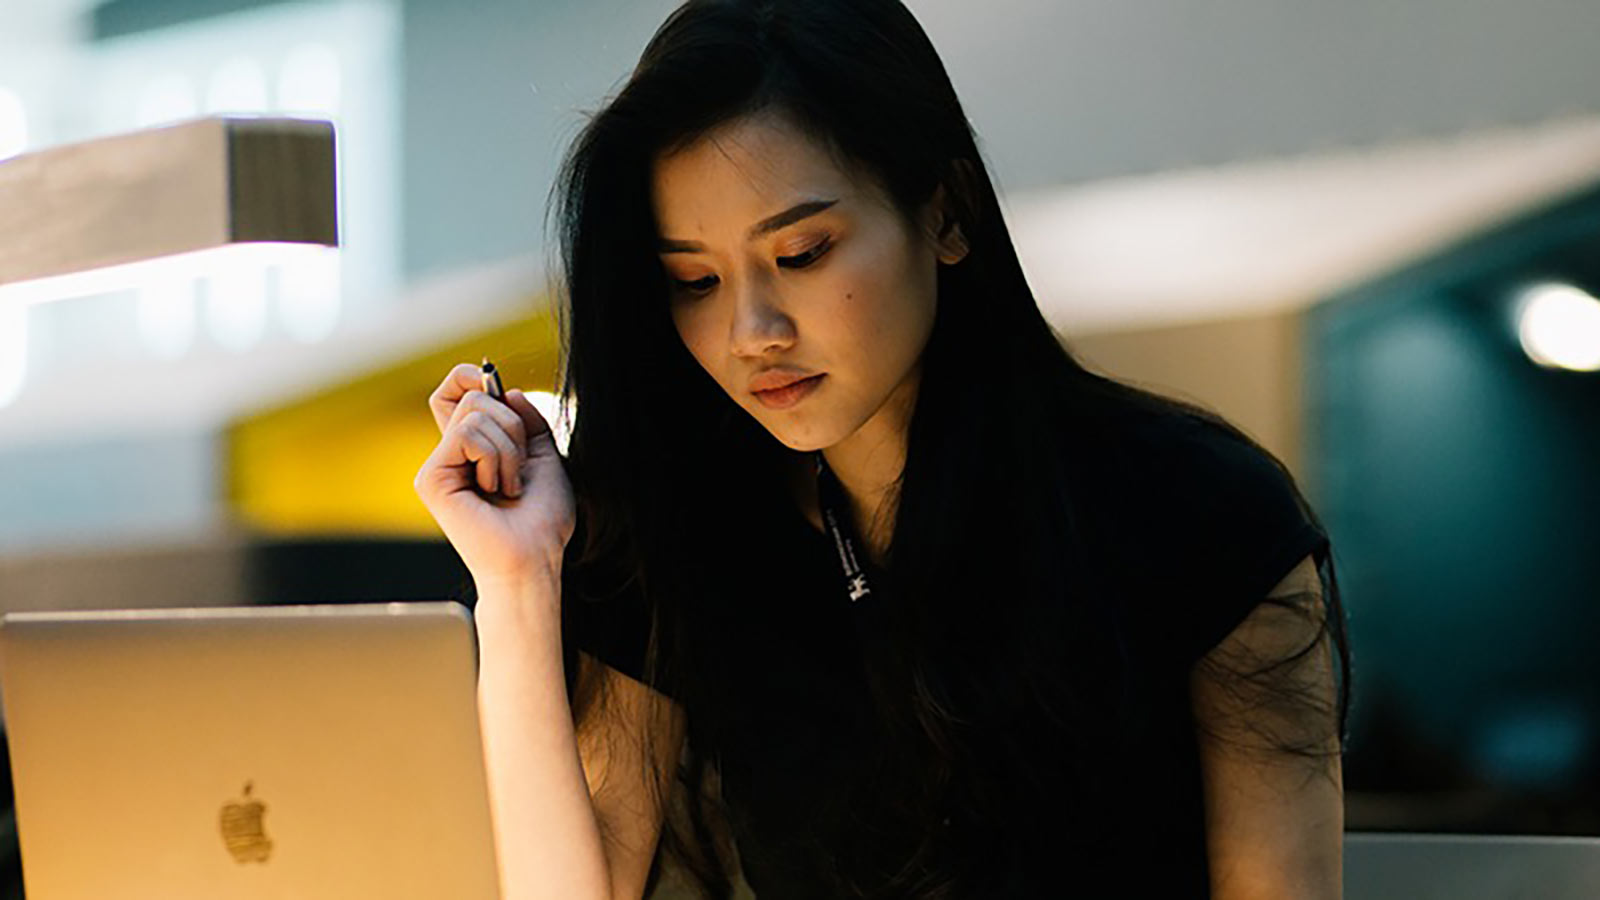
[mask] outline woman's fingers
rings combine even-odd
[[[519,443],[496,423],[481,423],[479,428],[487,434],[496,447],[498,467],[497,472],[501,492],[510,497],[520,496],[522,491],[521,465],[526,455],[523,445]]]
[[[470,466],[473,473],[468,480],[486,492],[500,491],[508,496],[519,496],[522,491],[522,464],[527,457],[536,452],[535,445],[540,437],[551,433],[551,426],[520,389],[507,390],[504,400],[495,400],[481,390],[481,370],[475,365],[463,363],[454,367],[429,398],[430,409],[446,439],[439,448],[450,458],[443,465]]]
[[[441,433],[446,429],[459,403],[468,392],[482,389],[482,368],[470,363],[462,363],[453,367],[429,398],[429,406]]]
[[[501,427],[499,423],[482,412],[477,410],[469,413],[456,427],[473,436],[472,446],[476,455],[471,458],[475,465],[478,486],[486,492],[501,490],[508,496],[518,496],[521,488],[520,469],[525,453]]]
[[[415,487],[425,500],[465,490],[485,482],[494,484],[497,468],[497,451],[491,438],[468,426],[449,429],[416,475]]]
[[[451,433],[456,435],[461,447],[461,456],[473,469],[473,480],[477,487],[486,493],[491,493],[498,489],[498,449],[490,436],[476,426],[476,421],[462,423],[454,427]]]
[[[510,436],[513,442],[519,447],[526,446],[526,429],[522,417],[513,411],[503,402],[495,400],[480,390],[472,390],[463,395],[457,404],[446,426],[447,428],[470,414],[477,413],[489,418]]]
[[[420,492],[433,485],[447,493],[466,489],[474,485],[486,493],[494,493],[505,484],[510,490],[507,496],[518,496],[521,490],[520,465],[524,455],[494,422],[476,413],[451,426],[418,475],[417,485]]]
[[[454,367],[429,398],[429,407],[442,434],[454,421],[473,409],[481,409],[496,419],[519,446],[527,447],[530,439],[551,428],[520,389],[508,389],[503,401],[496,401],[482,391],[481,368],[469,363],[462,363]]]

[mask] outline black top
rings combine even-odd
[[[1145,723],[1139,750],[1124,760],[1115,808],[1076,811],[1042,797],[1036,809],[1018,810],[1017,821],[1037,821],[1042,816],[1090,816],[1119,849],[1100,871],[1126,896],[1208,897],[1200,774],[1187,679],[1191,666],[1232,631],[1298,561],[1313,553],[1320,565],[1329,548],[1327,536],[1309,522],[1273,460],[1215,427],[1183,416],[1134,418],[1115,438],[1097,442],[1096,467],[1075,511],[1125,612],[1136,656],[1149,671],[1140,682]],[[852,700],[860,695],[858,619],[874,596],[853,605],[845,594],[840,561],[831,540],[794,508],[785,520],[794,540],[773,542],[795,556],[780,570],[793,576],[764,583],[742,610],[750,652],[732,651],[761,706],[741,722],[736,746],[719,748],[723,789],[746,880],[762,899],[823,896],[812,873],[826,852],[807,843],[808,785],[846,770],[859,723]],[[625,674],[639,679],[647,622],[641,596],[625,593],[600,604],[584,603],[574,640],[578,647]],[[1070,893],[1090,880],[1086,867],[1069,867],[1060,858],[1038,861],[1041,877]]]

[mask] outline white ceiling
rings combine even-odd
[[[1007,190],[1363,146],[1507,126],[1524,126],[1554,117],[1600,112],[1600,58],[1593,46],[1600,29],[1600,3],[1588,0],[1272,0],[906,0],[940,53],[961,98]]]
[[[1365,150],[1300,156],[1113,179],[1015,195],[1007,214],[1026,273],[1048,318],[1066,333],[1086,333],[1239,315],[1307,304],[1577,190],[1600,183],[1600,115],[1557,119],[1529,128],[1497,129],[1445,139],[1407,142]]]

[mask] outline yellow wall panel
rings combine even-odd
[[[554,390],[560,347],[553,316],[539,298],[529,298],[528,308],[538,312],[253,416],[232,424],[224,435],[228,498],[236,519],[256,533],[278,536],[344,535],[437,536],[439,531],[411,488],[414,476],[439,439],[426,399],[454,364],[490,357],[502,371],[505,385],[530,390]]]

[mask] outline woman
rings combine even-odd
[[[501,403],[479,392],[477,367],[458,365],[429,400],[443,435],[415,487],[475,577],[482,722],[503,884],[508,897],[643,897],[671,857],[705,896],[726,897],[741,874],[760,897],[1339,897],[1342,750],[1349,660],[1328,538],[1281,463],[1215,414],[1086,371],[1042,318],[1023,275],[971,129],[937,55],[913,17],[895,0],[690,0],[661,25],[628,81],[575,140],[556,185],[565,282],[563,395],[581,409],[563,460],[545,421],[516,389]]]

